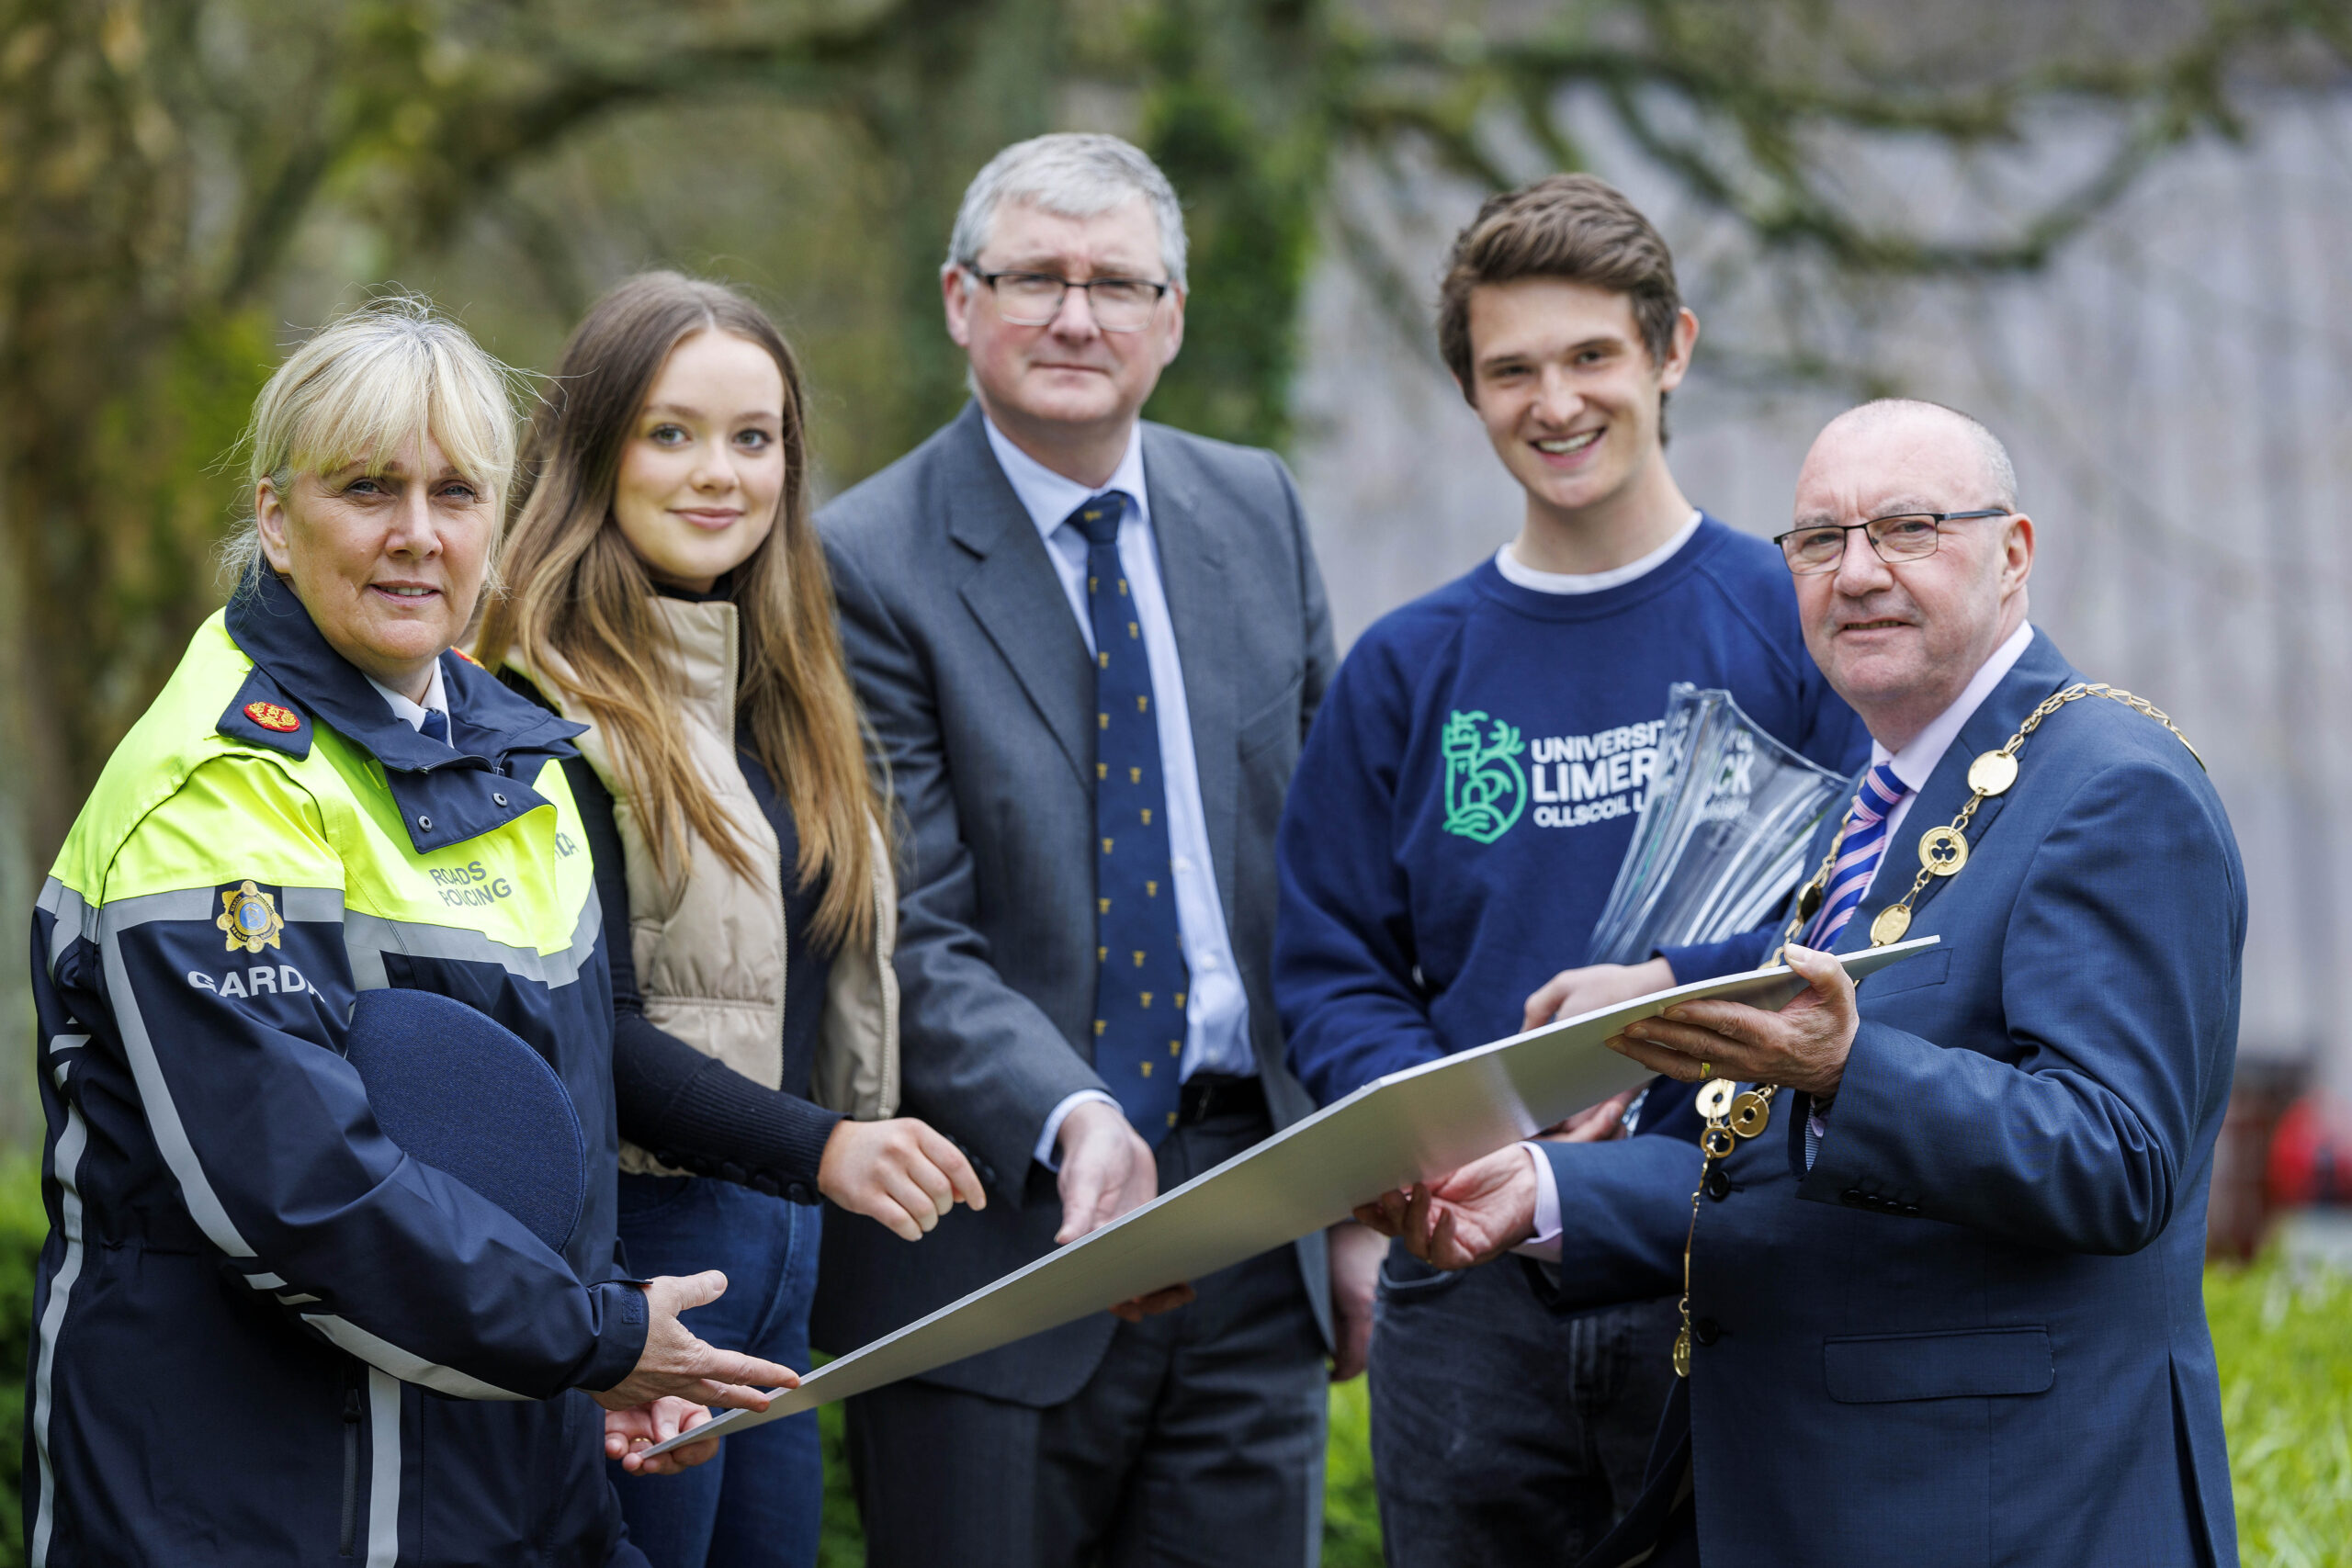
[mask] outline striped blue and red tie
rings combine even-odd
[[[1887,761],[1873,767],[1863,778],[1832,869],[1826,900],[1802,945],[1826,952],[1860,907],[1885,849],[1887,817],[1909,792]]]

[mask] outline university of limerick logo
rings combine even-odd
[[[1441,739],[1445,768],[1445,814],[1443,830],[1490,845],[1519,820],[1527,801],[1527,778],[1519,758],[1526,747],[1519,729],[1479,711],[1451,712]]]

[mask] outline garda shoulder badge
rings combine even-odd
[[[264,728],[281,733],[290,732],[300,728],[302,721],[297,713],[282,705],[264,701],[257,701],[246,705],[243,710],[246,716]]]
[[[276,908],[273,895],[258,889],[254,882],[246,879],[239,887],[222,893],[224,909],[213,923],[226,934],[228,952],[259,953],[264,947],[279,947],[284,920]]]

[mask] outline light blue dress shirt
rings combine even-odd
[[[1254,1077],[1259,1067],[1248,1035],[1248,1006],[1215,879],[1181,661],[1159,568],[1139,426],[1132,432],[1125,457],[1107,483],[1091,489],[1048,468],[1023,452],[984,418],[984,431],[1002,471],[1044,540],[1089,653],[1094,652],[1085,590],[1086,539],[1065,521],[1091,495],[1118,489],[1133,499],[1117,537],[1117,548],[1135,599],[1155,694],[1179,925],[1189,975],[1182,1077],[1204,1072]],[[1049,1115],[1037,1144],[1037,1158],[1051,1167],[1060,1123],[1073,1105],[1090,1098],[1117,1103],[1102,1091],[1090,1090],[1067,1098]]]

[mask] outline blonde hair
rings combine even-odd
[[[371,476],[380,474],[410,441],[429,436],[458,472],[496,505],[511,484],[515,454],[514,373],[492,356],[422,296],[392,293],[334,320],[298,346],[266,382],[242,441],[249,491],[267,479],[282,497],[299,474],[324,475],[356,461],[368,464]],[[242,520],[222,546],[223,570],[242,591],[253,581],[262,558],[257,525],[250,514]],[[486,596],[496,590],[498,543],[493,538],[483,589]]]
[[[493,670],[517,647],[541,680],[557,681],[604,733],[663,875],[684,863],[689,832],[710,845],[739,876],[755,873],[740,829],[704,786],[671,716],[673,641],[650,603],[656,587],[612,514],[621,457],[652,384],[678,343],[701,331],[718,331],[758,345],[775,361],[785,388],[780,438],[786,471],[773,529],[728,579],[743,640],[737,703],[754,753],[791,810],[798,836],[798,881],[828,874],[812,932],[830,945],[865,938],[874,928],[874,861],[869,824],[889,820],[842,658],[827,563],[806,504],[805,392],[795,356],[776,328],[755,305],[722,285],[657,271],[626,280],[596,304],[575,331],[530,424],[510,510],[514,581],[503,597],[492,601],[474,650]]]

